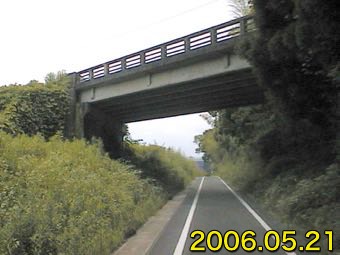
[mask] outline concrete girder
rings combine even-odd
[[[256,84],[254,76],[250,75],[245,75],[247,76],[238,79],[234,79],[226,81],[222,77],[218,77],[214,79],[196,81],[191,84],[181,84],[169,86],[160,89],[147,91],[148,92],[141,92],[118,97],[93,103],[94,105],[98,105],[102,108],[112,108],[116,109],[120,107],[125,107],[128,101],[130,105],[133,104],[137,104],[142,103],[146,101],[161,102],[165,99],[170,97],[175,98],[186,96],[193,96],[203,94],[207,92],[213,92],[230,91],[241,88]]]

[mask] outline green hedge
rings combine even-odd
[[[138,175],[130,166],[111,160],[101,152],[98,146],[88,145],[83,141],[62,141],[56,137],[51,138],[47,143],[43,137],[36,136],[32,137],[21,135],[14,137],[4,133],[0,134],[0,254],[22,255],[39,254],[109,254],[121,243],[124,238],[132,233],[165,202],[165,195],[161,188],[151,184],[145,179],[141,179]]]
[[[16,135],[21,134],[34,135],[39,133],[46,138],[53,136],[58,132],[64,130],[66,118],[69,111],[69,98],[66,86],[58,86],[54,84],[42,84],[35,82],[24,86],[14,86],[0,87],[0,130]]]

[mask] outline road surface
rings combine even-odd
[[[245,202],[225,183],[218,177],[203,177],[197,179],[191,186],[187,196],[181,205],[162,232],[157,240],[148,251],[148,255],[177,255],[200,254],[244,254],[248,253],[255,254],[280,254],[284,255],[296,253],[287,253],[281,250],[274,252],[267,252],[264,247],[262,252],[260,246],[263,247],[263,239],[267,230],[271,229],[261,218],[256,212],[252,210],[246,202]],[[222,246],[219,251],[210,251],[207,247],[207,233],[213,230],[219,231],[222,235],[222,238],[227,231],[234,230],[241,236],[244,231],[251,230],[256,233],[256,249],[252,252],[245,252],[241,247],[241,237],[240,242],[239,249],[231,253]],[[191,238],[190,235],[194,230],[202,230],[205,234],[205,239],[196,247],[205,247],[206,251],[190,251],[190,246],[200,237]],[[218,246],[218,239],[217,235],[211,235],[210,243],[213,248]],[[235,239],[231,233],[228,239],[228,245],[231,247],[235,246]],[[273,238],[269,238],[269,243],[273,246]]]

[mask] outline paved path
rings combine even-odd
[[[190,238],[190,233],[195,230],[201,230],[206,234],[212,230],[218,230],[223,234],[229,230],[236,230],[240,235],[247,230],[253,230],[256,234],[257,246],[263,246],[262,241],[266,231],[270,228],[261,218],[256,212],[252,210],[246,202],[245,202],[218,177],[205,177],[203,178],[198,178],[189,189],[188,193],[181,205],[174,214],[148,252],[148,255],[177,255],[200,254],[246,254],[247,252],[240,248],[233,253],[229,252],[223,248],[218,252],[214,252],[207,250],[203,252],[190,252],[189,249],[193,242],[197,240],[198,236],[194,239]],[[265,249],[263,252],[256,250],[250,254],[270,254]],[[271,254],[275,254],[286,255],[295,253],[286,253],[282,250]],[[217,238],[215,235],[211,242],[213,246],[217,246]],[[207,247],[206,241],[204,241],[198,246]],[[231,236],[229,245],[233,245],[234,240]]]

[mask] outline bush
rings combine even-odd
[[[155,182],[160,184],[170,196],[182,189],[196,176],[202,175],[202,173],[194,162],[188,159],[184,158],[181,154],[170,149],[166,149],[157,145],[145,146],[137,144],[128,145],[126,158],[139,169],[141,169],[141,177],[153,179]]]
[[[125,237],[134,231],[151,215],[160,207],[165,200],[164,192],[158,187],[150,184],[147,179],[140,179],[138,175],[130,166],[111,160],[95,145],[88,145],[83,141],[61,141],[58,137],[54,137],[47,143],[43,137],[36,136],[30,137],[19,135],[15,138],[0,132],[0,254],[22,255],[39,254],[110,254],[122,241]]]
[[[54,135],[58,132],[64,130],[66,118],[69,112],[69,96],[65,85],[61,86],[33,82],[31,84],[24,86],[16,86],[0,87],[0,130],[1,130],[14,135],[21,134],[34,135],[39,133],[46,138],[48,138]]]
[[[308,230],[313,229],[317,229],[320,233],[326,230],[333,230],[336,234],[340,229],[339,223],[340,217],[337,210],[340,208],[340,195],[338,187],[340,186],[340,170],[336,164],[332,164],[321,172],[318,176],[311,177],[307,175],[301,177],[294,172],[301,172],[291,168],[290,171],[282,173],[265,186],[265,194],[262,199],[269,210],[279,216],[285,221],[304,233]],[[334,242],[334,250],[340,250],[340,241]],[[326,246],[327,240],[322,240],[321,244]],[[305,169],[307,165],[303,164],[298,167]]]

